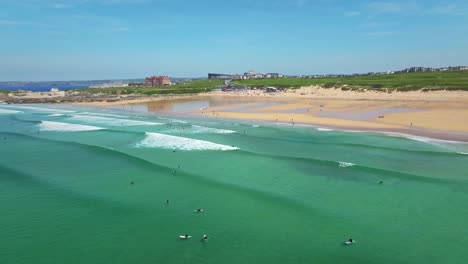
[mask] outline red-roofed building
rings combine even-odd
[[[145,80],[145,85],[148,86],[160,86],[171,85],[172,83],[172,81],[170,77],[166,76],[150,76],[152,77],[147,77]]]

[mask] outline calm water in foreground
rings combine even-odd
[[[116,111],[112,112],[59,106],[22,106],[0,105],[0,264],[41,263],[349,263],[466,263],[468,256],[468,145],[422,139],[335,131],[308,127],[238,123],[223,120],[179,119]],[[351,237],[358,242],[352,246],[343,246],[343,241]],[[193,237],[188,240],[178,239],[183,233]],[[209,241],[200,242],[203,233],[209,236]],[[204,208],[204,213],[193,213],[196,208]]]

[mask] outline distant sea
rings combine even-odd
[[[127,80],[95,80],[73,81],[52,81],[30,82],[19,82],[15,81],[13,82],[0,82],[0,90],[9,90],[14,91],[19,90],[34,91],[38,92],[45,91],[50,91],[51,88],[58,88],[61,90],[67,90],[83,88],[88,88],[94,86],[119,82],[121,83],[136,82],[140,82],[143,80],[137,79],[131,79]]]
[[[30,82],[0,82],[0,90],[9,90],[13,91],[22,90],[39,92],[48,91],[52,88],[58,88],[61,90],[67,90],[83,88],[88,88],[92,86],[97,86],[107,84],[121,83],[142,82],[145,80],[141,79],[123,79],[121,80],[96,80],[74,81],[52,81]],[[173,82],[191,81],[189,80],[201,79],[199,78],[173,78]]]
[[[83,82],[0,82],[0,90],[9,90],[14,91],[19,90],[36,91],[40,92],[41,91],[50,91],[51,88],[58,88],[61,90],[68,90],[82,88],[89,88],[90,86],[96,84],[87,81]]]

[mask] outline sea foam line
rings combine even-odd
[[[100,116],[108,117],[121,118],[128,118],[128,116],[119,115],[103,113],[89,112],[83,112],[81,113],[80,111],[79,115],[83,115]]]
[[[190,123],[182,120],[168,118],[158,117],[159,119],[163,120],[167,120],[171,122],[177,123],[188,124],[186,123]]]
[[[353,163],[348,162],[344,162],[340,161],[339,163],[339,167],[344,168],[355,166],[355,164]]]
[[[132,120],[128,119],[121,119],[106,117],[97,116],[83,115],[73,115],[73,116],[68,119],[68,120],[73,121],[77,121],[93,123],[104,125],[113,126],[145,126],[162,125],[162,123],[149,122]]]
[[[319,127],[315,129],[318,131],[322,131],[325,132],[329,131],[333,131],[333,129],[325,128],[324,128]]]
[[[0,114],[12,114],[21,113],[21,111],[11,110],[4,109],[0,109]]]
[[[459,144],[468,144],[467,142],[459,141],[447,140],[432,138],[428,137],[418,136],[402,133],[392,132],[381,132],[384,134],[390,136],[396,137],[400,137],[417,141],[427,143],[440,143]]]
[[[9,107],[22,109],[31,110],[35,110],[39,112],[43,112],[62,113],[73,113],[77,111],[64,110],[62,109],[56,109],[39,107],[27,106],[21,106],[15,105],[13,106],[9,106]]]
[[[106,128],[97,127],[93,126],[83,125],[74,124],[58,122],[48,121],[41,121],[41,123],[37,125],[41,131],[50,131],[71,132],[88,131],[101,130]]]
[[[136,144],[136,147],[145,148],[154,148],[173,149],[189,151],[190,150],[213,150],[226,151],[239,149],[237,147],[229,146],[215,143],[207,141],[188,138],[169,135],[157,133],[146,132],[146,138]]]
[[[236,131],[230,130],[213,128],[201,126],[195,125],[193,125],[194,130],[191,132],[196,133],[207,133],[224,134],[229,134],[236,133]]]

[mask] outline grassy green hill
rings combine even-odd
[[[409,73],[386,75],[375,75],[352,77],[340,77],[313,79],[293,78],[260,79],[238,80],[231,83],[235,85],[243,85],[259,87],[270,86],[281,88],[297,88],[305,86],[318,85],[327,88],[335,88],[359,90],[366,89],[371,90],[394,91],[392,90],[406,91],[423,89],[426,90],[468,90],[468,71],[448,71],[444,72],[431,72]],[[118,88],[92,89],[88,89],[91,93],[124,94],[144,94],[148,95],[159,94],[176,94],[199,93],[211,90],[218,86],[222,86],[224,82],[220,80],[199,80],[165,87],[144,87],[136,88],[132,87]]]
[[[305,86],[318,85],[327,88],[339,88],[347,90],[372,90],[391,91],[396,90],[403,91],[418,90],[422,89],[427,90],[468,90],[468,71],[448,71],[444,72],[433,72],[411,73],[384,75],[375,75],[352,77],[339,77],[314,79],[292,78],[260,79],[240,80],[231,82],[235,85],[244,85],[258,87],[272,86],[279,88],[297,88]],[[164,87],[132,87],[110,88],[96,88],[80,89],[74,90],[83,92],[95,94],[99,93],[115,95],[124,94],[140,94],[145,95],[168,94],[191,94],[212,91],[215,87],[224,85],[223,80],[198,80]]]
[[[169,86],[161,87],[132,87],[110,88],[98,88],[78,89],[74,91],[86,91],[92,93],[119,94],[143,94],[147,95],[164,94],[183,94],[198,93],[210,91],[214,89],[215,87],[223,85],[225,81],[219,80],[198,80]]]
[[[432,72],[410,73],[386,75],[381,75],[350,77],[324,78],[316,79],[281,78],[275,79],[257,79],[237,81],[233,83],[254,86],[270,86],[282,88],[296,88],[304,86],[316,85],[320,85],[324,87],[339,87],[349,89],[395,90],[396,89],[401,91],[410,90],[417,90],[422,88],[431,89],[464,90],[468,90],[468,71],[448,71],[446,72]]]

